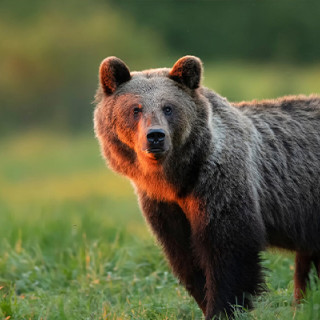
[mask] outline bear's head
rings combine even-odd
[[[164,166],[170,156],[178,157],[182,155],[183,149],[194,135],[201,136],[200,132],[202,127],[207,127],[209,112],[208,102],[199,91],[202,72],[202,65],[201,60],[193,56],[185,56],[177,61],[171,69],[166,68],[145,70],[141,72],[131,72],[123,61],[115,57],[106,58],[101,64],[99,73],[100,85],[96,96],[97,106],[95,113],[95,131],[101,145],[104,154],[112,168],[127,175],[126,166],[144,164],[144,167]],[[188,152],[192,152],[189,145]]]

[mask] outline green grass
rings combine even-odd
[[[40,132],[32,132],[19,136],[11,137],[1,141],[1,147],[5,156],[0,158],[0,186],[1,190],[0,207],[0,319],[8,317],[12,319],[144,319],[195,319],[201,317],[200,311],[169,271],[161,252],[147,228],[138,208],[132,187],[128,181],[107,170],[100,156],[97,142],[93,137],[81,136],[74,137]]]
[[[23,136],[8,138],[0,144],[5,156],[0,159],[1,186],[0,219],[0,319],[60,319],[200,319],[202,315],[194,302],[171,274],[161,252],[147,228],[140,213],[130,183],[106,169],[99,155],[97,143],[93,138],[52,135],[41,132],[34,132]],[[313,290],[309,293],[307,301],[295,311],[291,308],[293,265],[292,255],[266,253],[263,265],[271,270],[268,274],[267,281],[270,292],[259,298],[254,311],[248,314],[239,315],[238,319],[291,319],[295,313],[295,319],[315,319],[320,316],[320,293],[313,280]]]
[[[112,173],[105,166],[99,152],[98,144],[91,133],[76,136],[35,130],[0,139],[0,319],[162,319],[204,319],[196,304],[172,275],[160,250],[141,216],[132,187],[127,180]],[[238,315],[237,319],[320,319],[320,293],[314,270],[310,290],[304,303],[294,310],[292,306],[293,284],[293,254],[269,252],[263,255],[263,265],[268,268],[266,281],[270,291],[255,300],[255,310]],[[206,84],[239,101],[240,90],[246,99],[276,96],[276,91],[271,90],[273,80],[283,81],[265,67],[265,77],[261,77],[259,68],[229,68],[217,65],[208,69],[207,75],[213,83],[220,77],[221,81],[216,85],[210,84],[206,77]],[[315,91],[312,79],[319,74],[319,68],[302,75],[305,83],[313,84],[309,90]],[[300,84],[296,89],[292,88],[283,94],[306,92]],[[240,85],[236,86],[238,74],[243,74],[245,70],[249,70]],[[261,88],[250,92],[241,90],[251,84]],[[229,84],[224,72],[232,79]],[[235,90],[227,90],[227,84]],[[296,69],[296,75],[302,70]]]

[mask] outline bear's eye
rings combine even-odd
[[[142,112],[142,108],[140,107],[135,107],[133,110],[133,112],[134,116],[138,116],[139,113]]]
[[[165,114],[167,116],[171,115],[172,113],[172,107],[167,105],[163,108],[164,115]]]

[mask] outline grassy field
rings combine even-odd
[[[0,139],[0,146],[0,319],[93,319],[204,319],[195,303],[172,275],[160,250],[140,214],[132,188],[129,182],[107,170],[99,154],[98,145],[91,132],[75,136],[35,130]],[[256,310],[239,315],[236,319],[320,319],[320,296],[319,285],[313,272],[310,291],[305,302],[296,309],[292,307],[294,257],[288,253],[269,252],[263,254],[268,292],[255,301]],[[222,76],[226,71],[232,79],[235,68],[227,70],[217,66],[207,73],[212,80],[205,82],[227,96],[230,84]],[[264,81],[251,97],[247,90],[243,98],[270,97],[278,94],[298,93],[278,85],[275,92],[265,91]],[[316,72],[310,72],[304,79],[310,86],[307,92],[300,86],[300,92],[309,93],[318,90],[312,79],[320,73],[318,68]],[[265,70],[268,78],[266,86],[270,87],[273,80],[278,78]],[[243,79],[241,86],[246,87],[255,81]],[[237,92],[241,88],[229,93],[234,99],[239,100]],[[221,75],[222,81],[217,85],[214,74]]]

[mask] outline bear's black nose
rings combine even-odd
[[[165,137],[165,131],[161,129],[150,129],[147,134],[147,139],[150,144],[155,145],[159,144],[163,144]]]

